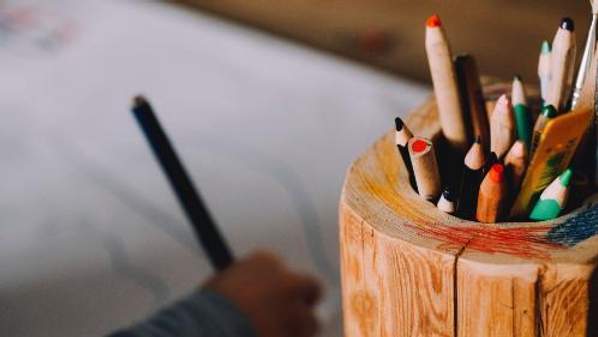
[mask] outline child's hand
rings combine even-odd
[[[314,315],[313,309],[320,296],[320,287],[318,281],[309,276],[296,274],[288,270],[279,259],[268,253],[261,252],[252,255],[238,262],[210,280],[205,284],[206,288],[217,292],[235,302],[241,311],[248,316],[260,337],[310,337],[316,334],[318,327],[318,323]]]

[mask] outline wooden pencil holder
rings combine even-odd
[[[394,143],[393,132],[388,133],[353,163],[348,171],[340,201],[340,239],[345,337],[419,337],[438,336],[481,337],[598,336],[598,301],[593,299],[598,291],[598,278],[595,272],[598,259],[598,202],[587,201],[573,212],[551,221],[531,223],[523,222],[487,225],[461,219],[441,212],[432,204],[421,199],[411,187],[407,173]],[[434,99],[430,100],[408,117],[407,124],[414,134],[430,138],[436,137],[441,133]],[[487,98],[494,92],[505,92],[505,87],[486,87]]]

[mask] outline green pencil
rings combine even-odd
[[[572,176],[572,169],[566,169],[563,173],[552,182],[542,193],[539,199],[533,209],[530,215],[530,219],[535,220],[549,220],[557,217],[565,206],[569,192],[569,186]]]
[[[532,138],[532,125],[530,111],[527,105],[526,95],[524,87],[520,76],[516,75],[514,78],[512,86],[512,103],[514,110],[516,124],[517,138],[525,144],[528,150],[530,149]]]

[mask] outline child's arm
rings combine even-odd
[[[318,327],[312,308],[320,297],[320,289],[318,283],[310,277],[296,274],[289,271],[272,255],[260,253],[240,261],[212,279],[200,290],[192,294],[185,299],[159,312],[147,320],[110,336],[111,337],[278,337],[282,336],[297,337],[309,337],[315,334]]]

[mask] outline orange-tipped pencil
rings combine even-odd
[[[440,19],[437,15],[432,15],[426,22],[425,46],[435,93],[438,109],[439,118],[443,133],[452,149],[465,153],[469,145],[469,133],[461,106],[456,74],[452,58],[450,47],[443,28]]]
[[[508,199],[508,190],[505,175],[505,166],[499,163],[500,164],[494,164],[480,185],[476,215],[476,219],[480,222],[487,223],[494,223],[503,220],[505,215],[506,203]]]

